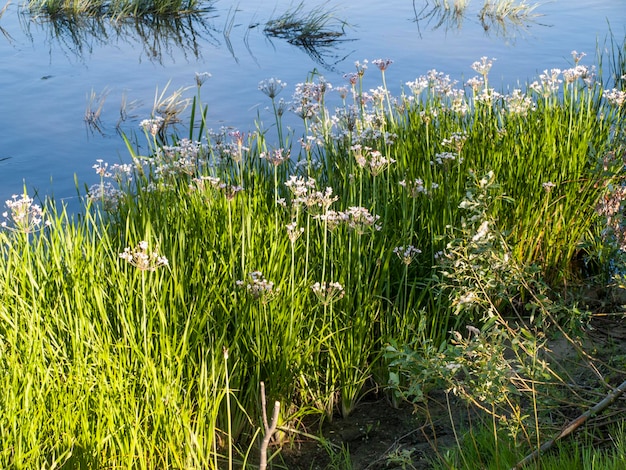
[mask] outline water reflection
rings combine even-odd
[[[97,47],[141,44],[144,57],[153,62],[163,63],[164,58],[180,59],[181,55],[189,62],[197,62],[201,57],[201,48],[208,44],[218,48],[224,44],[238,63],[238,59],[231,41],[231,36],[237,8],[229,10],[223,27],[215,27],[214,22],[219,17],[212,3],[201,11],[178,15],[148,15],[114,18],[105,15],[43,14],[34,15],[26,11],[20,13],[21,28],[31,40],[43,32],[52,56],[54,47],[59,46],[64,52],[84,61]],[[319,7],[309,11],[303,11],[303,3],[299,6],[263,23],[251,23],[247,28],[243,41],[249,53],[253,56],[249,44],[251,33],[257,32],[271,42],[276,39],[284,40],[305,52],[317,63],[330,70],[347,56],[337,51],[340,43],[347,41],[346,32],[347,23],[335,17],[332,11]]]
[[[460,30],[465,19],[471,17],[477,19],[486,34],[491,34],[508,39],[512,39],[524,32],[531,24],[536,24],[537,18],[542,15],[534,12],[540,4],[529,4],[524,0],[519,1],[513,0],[483,0],[483,5],[477,12],[474,8],[470,13],[470,0],[435,0],[431,3],[427,0],[421,2],[413,0],[413,7],[415,16],[413,20],[417,25],[421,38],[421,30],[422,26],[435,30],[441,28],[445,30]]]
[[[83,15],[63,15],[30,17],[22,16],[23,31],[32,39],[33,35],[32,28],[36,28],[44,33],[52,55],[53,45],[58,44],[62,50],[82,60],[93,51],[94,47],[124,43],[129,45],[142,44],[144,55],[151,61],[162,63],[164,57],[179,58],[182,52],[184,59],[197,61],[201,56],[201,46],[207,43],[220,46],[216,36],[217,31],[210,24],[210,18],[205,14],[211,10],[206,10],[201,13],[171,16],[162,16],[150,15],[113,20],[107,17],[99,17]]]
[[[337,54],[335,50],[340,43],[348,40],[346,36],[346,28],[349,26],[347,22],[336,17],[331,9],[325,8],[326,5],[314,8],[308,11],[304,10],[304,1],[296,7],[287,10],[279,16],[271,19],[266,23],[263,31],[268,38],[280,38],[299,48],[309,55],[314,61],[328,69],[333,70],[335,65],[346,58]]]
[[[350,41],[350,39],[336,39],[320,41],[307,39],[287,39],[287,42],[295,46],[307,54],[313,61],[321,66],[325,69],[331,71],[336,71],[336,65],[345,60],[353,51],[348,52],[344,54],[340,52],[339,41]],[[266,32],[266,34],[271,44],[271,39],[275,36]]]

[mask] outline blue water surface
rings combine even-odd
[[[99,181],[92,167],[98,158],[113,163],[130,160],[117,128],[122,100],[133,103],[119,129],[127,133],[139,132],[138,122],[150,116],[155,95],[187,87],[190,98],[195,92],[195,72],[210,72],[213,76],[202,87],[203,100],[209,105],[208,127],[232,126],[243,131],[255,130],[255,118],[269,126],[273,121],[268,98],[256,89],[260,80],[276,76],[289,84],[280,96],[289,100],[297,82],[303,82],[315,70],[336,86],[347,84],[343,74],[355,71],[353,62],[387,57],[395,61],[387,71],[387,83],[394,93],[399,93],[403,84],[435,68],[461,82],[476,75],[470,64],[483,56],[496,59],[490,75],[491,84],[503,91],[535,79],[546,68],[572,66],[571,50],[588,53],[581,63],[595,64],[597,50],[604,51],[610,30],[620,45],[626,32],[626,0],[538,0],[534,13],[541,15],[522,25],[482,24],[478,16],[483,0],[471,0],[462,17],[455,19],[431,1],[377,0],[304,2],[303,12],[321,7],[346,24],[344,40],[314,54],[279,38],[270,38],[263,30],[267,21],[299,5],[290,1],[241,0],[236,3],[219,0],[207,3],[202,23],[183,31],[187,38],[178,42],[158,33],[155,40],[142,40],[135,28],[83,29],[78,41],[68,31],[29,14],[20,4],[10,4],[0,21],[0,206],[13,194],[22,193],[25,186],[31,195],[50,196],[75,208],[78,204],[76,180],[80,189]],[[89,93],[106,94],[99,133],[83,122]],[[380,73],[371,65],[365,77],[366,88],[380,85]],[[292,115],[286,122],[295,127],[298,120]]]

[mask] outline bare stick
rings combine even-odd
[[[270,441],[277,428],[280,406],[280,401],[275,401],[271,425],[268,425],[266,409],[266,399],[264,382],[261,382],[261,391],[262,411],[263,423],[265,431],[265,435],[261,445],[260,454],[259,470],[266,470],[267,466],[267,450]]]
[[[536,459],[539,455],[552,447],[556,442],[570,434],[587,421],[588,418],[602,411],[612,403],[621,395],[626,391],[626,381],[625,381],[610,392],[605,398],[590,409],[572,421],[566,426],[561,431],[557,436],[544,443],[541,447],[525,457],[514,466],[511,470],[519,470],[526,464]]]

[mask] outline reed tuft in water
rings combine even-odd
[[[34,16],[48,16],[52,19],[63,17],[75,17],[81,15],[96,17],[105,17],[117,20],[150,16],[165,17],[186,15],[198,13],[205,7],[202,1],[196,0],[77,0],[70,1],[64,0],[29,0],[26,5],[27,10]]]

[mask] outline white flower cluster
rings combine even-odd
[[[300,83],[296,85],[291,106],[291,110],[296,114],[303,119],[311,119],[316,116],[321,109],[321,104],[326,92],[332,89],[332,85],[321,76],[317,83],[312,82]]]
[[[393,253],[396,254],[405,265],[410,265],[416,255],[417,255],[423,252],[412,245],[406,246],[398,246],[393,249]]]
[[[124,198],[124,192],[114,187],[112,183],[108,181],[89,186],[87,197],[93,203],[101,202],[105,210],[110,212],[116,210],[120,201]]]
[[[305,178],[293,175],[284,183],[292,193],[292,204],[296,206],[301,204],[309,208],[316,207],[321,208],[323,212],[326,212],[332,203],[338,200],[338,196],[334,196],[332,187],[328,187],[323,191],[316,191],[316,182],[312,177]]]
[[[158,116],[154,118],[142,120],[139,125],[144,131],[148,133],[154,137],[163,129],[165,122],[163,117]]]
[[[107,178],[113,176],[111,175],[113,174],[108,171],[108,163],[103,161],[102,159],[97,159],[96,161],[97,163],[92,166],[93,170],[94,168],[96,173],[97,174],[102,178]]]
[[[543,74],[539,74],[539,81],[535,81],[530,84],[529,88],[545,98],[552,96],[558,92],[560,84],[563,82],[559,77],[562,71],[558,68],[554,68],[549,71],[546,69]]]
[[[449,147],[459,152],[463,149],[463,144],[464,146],[467,139],[467,134],[463,132],[453,132],[450,137],[441,141],[441,145],[445,147]]]
[[[155,168],[155,174],[160,177],[176,176],[181,175],[194,175],[205,162],[204,156],[208,153],[205,146],[199,142],[184,138],[175,145],[171,146],[165,146],[157,148],[156,155],[152,162]]]
[[[246,292],[255,299],[262,299],[267,300],[275,293],[274,288],[274,283],[266,279],[260,271],[254,271],[249,273],[249,279],[245,281],[241,280],[236,281],[236,285],[239,287],[245,288]]]
[[[275,149],[269,152],[263,152],[258,156],[274,166],[279,166],[290,158],[290,150],[288,149],[278,148],[280,149]]]
[[[286,83],[278,79],[274,78],[263,80],[258,84],[258,89],[270,98],[273,99],[288,85]]]
[[[428,191],[422,179],[418,178],[413,180],[401,180],[398,184],[403,187],[407,188],[411,197],[415,198],[420,194],[428,194]],[[438,184],[433,182],[431,185],[431,190],[437,189],[439,186]]]
[[[582,65],[576,65],[575,67],[568,69],[562,71],[562,75],[566,83],[570,84],[574,82],[579,79],[583,80],[585,84],[590,85],[594,82],[595,78],[595,67],[590,68]]]
[[[472,63],[471,67],[478,73],[484,77],[488,75],[493,63],[496,59],[495,58],[489,59],[485,56],[482,56],[480,61],[476,61]]]
[[[168,266],[168,260],[165,256],[160,256],[156,251],[148,252],[148,241],[140,241],[136,247],[132,248],[126,247],[123,252],[119,254],[120,258],[125,260],[130,264],[134,266],[141,271],[154,271],[159,267],[164,266]]]
[[[475,97],[475,101],[483,104],[488,106],[492,105],[504,96],[492,88],[484,87]]]
[[[387,158],[383,156],[381,152],[360,144],[356,144],[350,147],[355,154],[355,159],[357,164],[360,168],[364,168],[372,175],[377,176],[389,166],[396,162],[393,158]]]
[[[209,186],[222,193],[223,193],[227,200],[232,201],[238,193],[244,190],[243,186],[238,185],[234,185],[223,182],[219,177],[206,176],[202,176],[195,179],[194,177],[192,181],[196,188],[200,190],[206,190]],[[208,187],[204,184],[208,182]]]
[[[427,72],[427,77],[430,88],[438,95],[442,97],[449,96],[457,83],[457,81],[450,78],[449,75],[445,74],[434,69]]]
[[[44,217],[42,208],[38,205],[33,203],[34,200],[25,194],[20,197],[14,194],[11,199],[4,202],[9,210],[2,213],[5,220],[0,223],[1,227],[6,229],[24,233],[31,233],[40,229],[40,225],[48,226],[52,224],[49,220],[43,221]]]
[[[318,299],[322,304],[327,306],[336,301],[340,299],[345,295],[345,291],[342,285],[338,282],[325,282],[321,283],[317,282],[310,287]]]
[[[195,80],[198,87],[201,87],[208,79],[212,77],[211,73],[207,72],[204,72],[200,73],[196,72],[195,75]]]
[[[409,87],[415,97],[419,96],[422,92],[428,88],[429,84],[427,77],[421,76],[412,81],[406,82],[405,85]]]
[[[626,91],[621,91],[615,88],[611,90],[606,90],[603,92],[603,96],[610,104],[620,108],[626,104]]]
[[[297,222],[293,222],[285,226],[288,234],[288,237],[291,243],[295,243],[296,240],[302,235],[304,231],[304,227],[298,227]]]
[[[462,163],[463,159],[458,156],[458,154],[450,152],[441,152],[443,153],[439,153],[435,154],[435,156],[434,160],[430,162],[432,166],[433,165],[435,164],[442,165],[448,161],[453,161],[457,159],[458,158],[459,163]]]
[[[526,117],[529,111],[534,111],[536,107],[533,101],[530,97],[524,95],[520,89],[514,89],[511,94],[506,96],[505,100],[509,114],[520,115],[518,116]]]
[[[385,58],[387,59],[376,59],[371,62],[376,66],[383,72],[393,63],[392,59]]]
[[[356,231],[358,233],[363,233],[368,229],[372,228],[377,231],[381,231],[382,227],[376,223],[380,218],[380,216],[371,214],[367,208],[361,207],[350,207],[345,211],[335,211],[331,210],[319,215],[314,216],[315,219],[327,222],[327,227],[332,230],[342,224],[344,224],[349,228]]]

